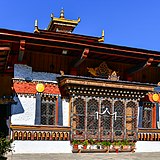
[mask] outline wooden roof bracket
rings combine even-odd
[[[7,67],[7,63],[9,55],[11,49],[10,45],[4,45],[6,44],[2,45],[4,44],[0,45],[0,52],[1,50],[0,55],[0,71],[4,71]]]
[[[26,45],[25,40],[20,40],[20,45],[19,52],[18,61],[20,62],[24,61],[23,60],[25,49],[25,43]]]
[[[75,62],[73,66],[74,66],[74,68],[78,67],[87,57],[89,53],[89,48],[85,48],[80,58]]]
[[[142,63],[137,66],[135,66],[126,71],[127,74],[132,74],[145,68],[151,65],[151,64],[154,60],[154,58],[149,58],[146,62]]]

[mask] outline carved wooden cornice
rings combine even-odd
[[[66,95],[83,95],[87,96],[110,97],[119,98],[136,99],[140,100],[140,98],[143,98],[149,92],[153,91],[155,86],[155,85],[139,83],[134,82],[122,81],[114,81],[103,79],[97,78],[77,77],[70,76],[66,77],[64,76],[59,79],[60,84],[60,89],[63,88],[63,93],[66,92]]]
[[[128,83],[124,81],[123,83],[123,81],[119,82],[115,81],[103,81],[101,80],[97,81],[97,79],[93,80],[89,79],[88,80],[84,79],[72,78],[63,78],[65,79],[61,80],[60,85],[62,86],[68,84],[80,85],[91,86],[103,87],[116,88],[120,89],[135,90],[150,91],[154,91],[154,87],[156,86],[139,83]]]

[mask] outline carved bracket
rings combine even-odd
[[[73,66],[76,68],[77,67],[86,59],[89,53],[89,49],[87,48],[85,48],[80,58],[75,62]]]
[[[23,59],[25,50],[25,43],[26,45],[25,40],[21,40],[20,43],[19,53],[18,60],[20,63]]]
[[[154,59],[153,58],[149,58],[147,61],[137,66],[135,66],[126,71],[128,74],[132,74],[141,70],[149,66],[150,66]]]

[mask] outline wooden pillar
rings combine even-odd
[[[55,114],[56,112],[56,118],[55,116],[56,120],[55,124],[58,125],[58,96],[56,96],[56,109]]]
[[[152,128],[156,128],[156,106],[155,103],[152,109]]]
[[[139,112],[138,117],[138,127],[141,128],[142,128],[142,124],[143,116],[143,106],[142,102],[139,102],[139,107],[138,108]]]
[[[35,123],[36,125],[40,125],[41,123],[41,95],[40,94],[36,94],[36,106],[35,119]]]

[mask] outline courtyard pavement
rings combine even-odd
[[[62,153],[56,154],[13,154],[9,154],[7,157],[9,158],[6,160],[160,160],[160,153],[158,152],[152,153],[147,152],[149,153],[83,153],[63,154]]]

